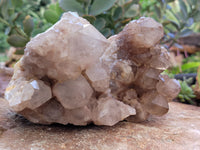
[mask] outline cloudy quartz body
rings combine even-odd
[[[76,13],[69,12],[63,14],[62,18],[54,25],[45,32],[38,35],[32,39],[26,46],[24,55],[15,66],[14,74],[5,92],[5,97],[14,111],[21,114],[29,120],[35,123],[46,124],[58,123],[63,124],[85,125],[92,123],[99,125],[106,125],[111,126],[125,119],[129,121],[138,122],[144,121],[151,115],[164,115],[169,110],[168,102],[177,96],[180,90],[180,86],[178,82],[161,73],[170,66],[170,58],[167,50],[158,44],[163,35],[163,30],[162,25],[150,18],[142,18],[133,21],[126,25],[120,33],[107,39],[86,20],[78,16]]]

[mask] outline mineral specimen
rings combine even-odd
[[[17,112],[21,114],[34,123],[49,124],[53,123],[81,125],[85,125],[92,123],[99,125],[106,125],[111,126],[122,120],[126,119],[129,121],[139,122],[147,119],[149,115],[162,115],[168,112],[168,102],[177,96],[180,90],[180,86],[178,82],[161,73],[170,66],[170,58],[166,49],[158,44],[163,35],[163,30],[162,25],[150,18],[142,18],[132,21],[118,34],[107,39],[99,32],[86,20],[78,16],[76,13],[69,12],[63,14],[62,19],[45,32],[38,35],[32,39],[26,46],[24,55],[15,66],[14,74],[5,92],[5,97],[8,101],[11,107]]]

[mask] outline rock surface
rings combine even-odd
[[[170,59],[168,51],[163,47],[158,44],[163,35],[163,26],[152,19],[143,17],[128,23],[120,33],[107,39],[86,20],[78,16],[76,13],[69,12],[63,14],[61,19],[44,33],[39,34],[30,41],[26,46],[24,55],[15,66],[13,77],[6,90],[5,94],[5,98],[9,103],[13,110],[21,114],[34,123],[49,124],[53,123],[81,125],[86,125],[92,123],[99,125],[106,125],[111,126],[124,119],[135,122],[140,122],[145,120],[151,115],[156,115],[161,116],[168,112],[168,102],[175,98],[180,90],[179,82],[164,75],[160,74],[170,66]]]
[[[12,77],[2,72],[0,72],[0,97],[4,97],[4,93],[9,82],[11,78]]]
[[[200,111],[199,107],[191,106],[173,102],[169,103],[170,108],[168,113],[162,117],[152,117],[147,121],[142,123],[120,122],[112,127],[91,125],[83,127],[72,126],[70,125],[65,126],[56,124],[48,126],[33,124],[21,117],[16,116],[10,109],[7,103],[2,99],[0,99],[0,149],[3,150],[64,150],[81,150],[79,149],[87,150],[144,150],[148,149],[161,150],[200,150]]]

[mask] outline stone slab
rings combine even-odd
[[[0,99],[0,150],[71,150],[151,150],[200,150],[200,109],[199,107],[182,104],[174,102],[170,102],[170,111],[164,117],[152,117],[147,121],[143,123],[132,123],[123,121],[112,127],[90,125],[85,127],[68,125],[66,126],[56,124],[48,126],[32,124],[24,118],[17,115],[10,110],[5,100]]]

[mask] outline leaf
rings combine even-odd
[[[8,0],[4,0],[2,1],[1,2],[1,13],[4,19],[9,19],[8,10],[8,9],[10,6],[9,5],[9,1]]]
[[[122,7],[120,7],[120,6],[116,8],[114,12],[113,17],[112,17],[114,21],[115,21],[121,18],[123,12]]]
[[[120,28],[122,26],[121,22],[117,22],[114,27],[116,28]]]
[[[200,90],[200,67],[199,65],[197,72],[197,77],[196,77],[198,84],[199,87],[198,87]]]
[[[117,3],[120,7],[121,6],[125,3],[125,0],[118,0]]]
[[[82,17],[86,19],[92,24],[93,24],[96,19],[94,16],[88,15],[83,15]]]
[[[8,10],[8,14],[9,16],[14,15],[15,11],[14,8],[9,8]],[[16,14],[17,14],[17,13],[16,12]]]
[[[91,6],[89,13],[90,15],[94,15],[95,16],[100,14],[104,12],[112,7],[116,1],[117,0],[94,0],[94,1]]]
[[[10,21],[11,19],[13,23],[20,17],[20,13],[14,13],[14,11],[12,15],[10,15]]]
[[[104,28],[101,32],[105,37],[109,37],[111,34],[111,30],[108,28]]]
[[[29,16],[26,16],[23,22],[23,24],[24,32],[29,36],[30,36],[32,31],[33,31],[34,27],[34,23],[32,18],[28,15]]]
[[[169,20],[172,26],[173,25],[178,31],[180,29],[180,25],[176,22],[172,20]]]
[[[173,8],[171,6],[167,4],[166,7],[166,9],[170,9],[169,10]]]
[[[63,11],[59,5],[58,1],[57,3],[49,5],[49,9],[54,11],[60,16],[63,12]]]
[[[190,7],[192,7],[197,4],[197,1],[199,0],[188,0],[187,2],[189,3]]]
[[[56,5],[54,4],[50,4],[49,7],[49,9],[54,10],[52,11],[56,10]]]
[[[193,82],[193,78],[191,77],[187,78],[189,79],[184,79],[188,85],[191,85]],[[184,78],[184,77],[183,76],[183,78]]]
[[[196,67],[200,66],[200,62],[188,62],[187,64],[183,64],[181,67],[182,71],[192,68],[196,68]]]
[[[181,19],[179,17],[181,16],[178,16],[176,12],[175,14],[173,10],[175,9],[168,9],[166,10],[168,17],[169,18],[171,18],[168,20],[175,20],[173,21],[177,22]]]
[[[13,26],[11,29],[10,27],[10,32],[8,34],[9,36],[13,34],[18,34],[18,33]]]
[[[54,11],[49,9],[50,10],[46,10],[44,13],[44,18],[49,22],[53,24],[57,22],[59,20],[60,16]]]
[[[37,28],[36,30],[35,28],[32,34],[32,36],[36,36],[38,34],[43,32],[44,30],[41,28]]]
[[[47,5],[52,1],[48,0],[40,0],[40,6],[45,6]]]
[[[20,50],[17,49],[14,54],[19,55],[23,55],[24,53],[24,49],[18,49]]]
[[[185,2],[183,0],[179,0],[180,11],[181,11],[185,18],[187,18],[188,14],[187,16],[187,8]]]
[[[195,16],[193,16],[195,22],[196,22],[200,21],[200,11],[196,13]]]
[[[58,2],[57,1],[55,9],[58,15],[61,16],[62,13],[64,12],[61,7],[60,7]]]
[[[5,30],[4,34],[7,35],[11,32],[11,27],[7,27]]]
[[[160,20],[161,16],[162,18],[161,13],[161,9],[160,11],[161,8],[155,5],[154,7],[156,14]]]
[[[181,94],[179,94],[178,97],[179,98],[183,99],[185,97]]]
[[[186,26],[189,27],[194,23],[194,19],[190,17],[187,21]]]
[[[190,94],[189,97],[194,98],[196,98],[196,95],[192,94]]]
[[[174,2],[176,0],[165,0],[168,2],[166,3]]]
[[[123,6],[123,8],[125,11],[129,9],[133,4],[133,0],[130,0],[126,2]]]
[[[104,28],[106,23],[106,22],[103,18],[99,18],[95,20],[94,25],[98,30],[100,30]]]
[[[173,39],[175,38],[175,34],[173,33],[167,33],[168,36]]]
[[[174,46],[180,49],[183,49],[183,46],[179,45],[181,44],[175,43]]]
[[[124,17],[128,18],[132,18],[138,15],[139,9],[139,5],[134,5],[136,4],[133,5],[125,12]]]
[[[118,7],[119,6],[127,5],[128,3],[131,4],[129,3],[134,4],[138,4],[139,0],[117,0]]]
[[[194,32],[190,29],[185,29],[178,35],[181,37],[185,37],[192,34]]]
[[[188,17],[184,16],[182,12],[177,12],[176,15],[178,19],[179,24],[184,25],[185,21],[186,23],[187,18]]]
[[[26,38],[22,36],[16,34],[12,34],[14,35],[9,36],[7,40],[7,42],[11,45],[15,47],[24,47],[29,40]]]
[[[191,98],[187,95],[186,95],[183,97],[187,100],[191,100]]]
[[[61,0],[59,1],[59,5],[63,10],[67,11],[71,11],[76,12],[80,15],[83,15],[84,14],[82,5],[78,2],[75,0]]]
[[[162,25],[165,26],[171,23],[169,20],[164,20],[166,21],[163,21]]]
[[[197,96],[195,96],[193,91],[191,87],[190,87],[184,79],[184,81],[180,81],[179,79],[180,87],[181,85],[181,90],[178,96],[178,98],[180,98],[182,102],[185,102],[186,101],[190,103],[194,103],[193,102],[191,99],[191,98],[195,98]]]
[[[76,0],[80,3],[86,3],[90,1],[91,0]]]
[[[21,7],[23,3],[23,0],[11,0],[13,6],[16,7]]]

